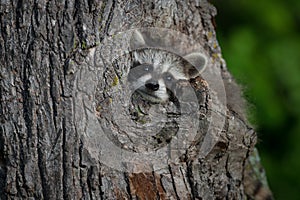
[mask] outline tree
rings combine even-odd
[[[0,39],[1,71],[0,100],[1,104],[0,155],[0,199],[194,199],[242,199],[249,198],[264,199],[271,198],[271,194],[266,184],[254,146],[256,141],[256,134],[247,121],[243,110],[245,104],[240,95],[240,90],[228,72],[217,42],[212,18],[217,14],[215,8],[206,1],[113,1],[23,1],[19,1],[2,1],[0,9],[1,33]],[[209,57],[207,69],[199,76],[194,78],[180,91],[184,97],[193,93],[197,106],[190,124],[189,115],[180,118],[181,123],[167,119],[159,129],[159,134],[149,136],[141,135],[146,129],[136,133],[132,132],[133,128],[129,122],[135,119],[137,126],[149,125],[150,134],[158,127],[151,127],[154,118],[149,118],[151,112],[162,110],[178,119],[178,114],[165,105],[144,103],[138,96],[125,94],[126,78],[130,69],[131,57],[124,46],[132,33],[131,30],[142,28],[141,34],[155,35],[156,45],[161,37],[163,42],[172,41],[172,49],[165,45],[166,50],[187,51],[188,42],[205,53]],[[128,96],[133,98],[132,105],[127,106]],[[188,102],[179,109],[191,106]],[[173,149],[174,139],[178,145]],[[187,109],[188,115],[193,113]]]

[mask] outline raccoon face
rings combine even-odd
[[[133,64],[128,75],[128,79],[133,89],[137,91],[144,99],[154,103],[158,103],[165,102],[169,99],[171,92],[175,91],[176,85],[180,80],[189,80],[199,75],[200,71],[201,71],[205,68],[206,64],[206,58],[203,54],[199,53],[192,53],[183,57],[174,54],[163,50],[146,48],[141,48],[143,49],[134,50],[131,55],[132,55]],[[137,47],[141,46],[145,46],[145,42],[140,32],[134,32],[132,40]],[[191,64],[197,64],[198,69],[194,68],[196,67]]]
[[[189,63],[180,57],[171,53],[165,51],[152,49],[144,49],[142,50],[134,51],[132,56],[134,61],[128,77],[129,81],[136,90],[138,92],[147,100],[151,102],[157,103],[164,102],[168,100],[171,92],[175,90],[176,85],[179,80],[189,80],[191,77],[187,73],[186,69],[191,66]]]
[[[133,87],[138,92],[147,100],[153,102],[157,102],[166,101],[169,97],[167,89],[173,86],[175,80],[173,75],[168,71],[164,71],[163,66],[148,62],[144,63],[138,62],[140,61],[135,61],[133,67],[130,71],[129,76],[129,80]]]

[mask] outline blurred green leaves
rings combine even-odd
[[[218,8],[217,25],[218,38],[228,67],[231,72],[244,89],[244,95],[248,100],[250,105],[248,110],[250,120],[257,128],[259,140],[258,146],[262,156],[262,160],[267,172],[270,186],[274,193],[276,199],[300,199],[299,191],[300,187],[300,138],[300,36],[299,32],[300,26],[300,0],[288,0],[284,1],[278,0],[251,1],[245,0],[215,0],[211,2]]]

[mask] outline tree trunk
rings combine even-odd
[[[222,58],[216,38],[213,20],[217,10],[205,0],[195,0],[119,1],[113,0],[93,1],[59,1],[7,0],[0,3],[0,59],[1,64],[0,105],[0,199],[255,199],[272,199],[271,194],[268,188],[255,150],[256,134],[246,121],[243,109],[245,103],[240,96],[240,91],[228,71]],[[164,48],[180,55],[195,49],[207,56],[207,67],[201,75],[190,80],[190,90],[182,89],[184,98],[192,91],[197,105],[193,116],[191,110],[185,110],[189,115],[176,118],[170,122],[168,114],[157,135],[151,135],[157,127],[154,122],[158,115],[155,109],[168,111],[166,105],[153,104],[143,107],[146,111],[130,111],[131,101],[136,96],[127,94],[127,78],[131,64],[130,49],[128,45],[135,29],[140,29],[140,34],[156,36],[156,44],[161,43]],[[134,121],[132,114],[137,114],[140,121]],[[136,133],[134,125],[142,129]],[[155,117],[150,118],[153,111]],[[175,122],[179,118],[184,121]],[[191,106],[190,102],[183,105]]]

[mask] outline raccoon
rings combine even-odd
[[[178,81],[183,80],[189,80],[198,76],[205,68],[207,64],[207,59],[205,55],[199,52],[194,52],[182,57],[179,56],[170,52],[159,49],[151,48],[140,48],[142,49],[137,49],[131,52],[133,63],[128,76],[128,79],[134,89],[146,100],[153,103],[162,103],[168,101],[172,92],[175,90]],[[135,47],[147,46],[141,32],[135,31],[132,37],[132,41]]]

